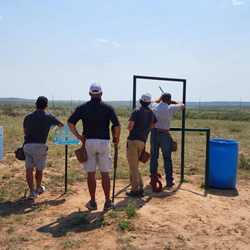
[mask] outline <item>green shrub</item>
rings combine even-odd
[[[250,170],[250,156],[248,159],[244,157],[246,156],[242,155],[244,154],[240,154],[238,166],[239,168],[247,170]]]

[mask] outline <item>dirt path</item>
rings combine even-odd
[[[8,224],[2,225],[0,239],[3,244],[0,249],[94,249],[100,250],[105,249],[225,249],[250,249],[250,181],[242,180],[237,180],[237,189],[228,190],[212,189],[205,190],[200,188],[201,176],[186,176],[193,182],[179,184],[177,175],[176,177],[177,184],[175,188],[165,188],[159,193],[152,192],[152,188],[148,185],[149,179],[144,176],[145,190],[146,196],[140,199],[133,199],[126,197],[125,192],[129,185],[127,180],[116,180],[116,212],[127,206],[129,200],[137,201],[138,215],[130,221],[134,223],[134,229],[130,231],[119,231],[114,219],[110,218],[103,211],[104,198],[100,180],[97,184],[97,196],[98,210],[90,213],[91,223],[72,226],[72,222],[76,219],[80,211],[87,211],[84,205],[89,199],[86,182],[71,186],[68,194],[64,196],[62,188],[51,191],[47,191],[43,194],[33,203],[28,200],[20,200],[13,203],[1,204],[0,209],[1,216],[8,216]],[[9,233],[11,227],[14,231],[14,235]],[[105,220],[104,226],[99,225]]]

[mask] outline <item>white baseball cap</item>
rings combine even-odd
[[[91,83],[90,89],[90,93],[93,94],[98,94],[102,93],[102,90],[101,85],[97,83],[93,83],[92,85]]]
[[[151,95],[148,93],[144,93],[141,97],[141,101],[146,102],[151,102]]]

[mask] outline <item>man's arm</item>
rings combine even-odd
[[[177,104],[181,105],[181,109],[179,110],[183,110],[185,108],[185,104],[183,104],[183,103],[170,100],[170,104]]]
[[[159,98],[154,101],[153,103],[160,103],[162,99],[160,96]]]
[[[83,140],[85,136],[84,135],[80,135],[77,130],[74,124],[73,124],[69,122],[67,122],[68,125],[71,131],[76,137],[78,139],[82,141]]]
[[[23,128],[24,132],[24,135],[26,135],[26,131],[27,131],[26,127]]]
[[[56,126],[61,127],[65,126],[64,125],[64,124],[61,120],[60,123]]]
[[[152,124],[152,127],[150,128],[156,128],[156,123]]]
[[[135,123],[134,121],[129,121],[129,123],[127,127],[127,128],[130,132],[133,128]]]
[[[117,146],[118,146],[119,142],[120,134],[121,130],[121,126],[119,125],[114,127],[115,138],[112,138],[116,140],[113,140],[114,145]]]

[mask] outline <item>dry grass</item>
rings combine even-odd
[[[22,117],[5,117],[1,116],[0,119],[1,124],[4,128],[3,159],[5,160],[1,164],[0,175],[0,179],[4,180],[0,186],[0,198],[2,202],[10,199],[23,197],[27,189],[27,185],[25,182],[25,170],[23,164],[14,158],[14,150],[23,144]],[[243,162],[249,158],[250,146],[248,142],[250,135],[250,124],[247,122],[240,122],[209,120],[186,120],[186,128],[210,128],[211,138],[217,138],[234,140],[239,141],[239,157]],[[184,167],[185,175],[192,174],[204,173],[205,169],[206,132],[186,132],[185,139],[185,158]],[[65,146],[61,145],[54,145],[52,140],[55,129],[50,131],[47,143],[49,149],[46,170],[44,176],[44,182],[47,187],[52,189],[55,187],[64,185],[65,159]],[[118,148],[118,159],[117,178],[121,178],[128,179],[129,170],[126,155],[126,142],[128,134],[127,126],[128,122],[128,117],[119,117],[122,129],[119,147]],[[70,145],[68,148],[68,179],[69,185],[86,178],[86,173],[83,173],[82,168],[74,156],[74,151],[80,145]],[[178,143],[179,147],[178,151],[172,154],[174,170],[176,173],[180,173],[181,156],[180,152],[181,140],[181,132],[172,131],[171,133],[173,137]],[[249,169],[242,167],[238,172],[238,177],[250,179],[250,173]],[[140,163],[140,169],[143,176],[149,175],[149,163],[145,164]],[[162,175],[164,174],[163,161],[160,154],[158,172]],[[172,120],[172,127],[181,127],[181,120]],[[59,117],[62,121],[66,122],[68,117]],[[148,139],[146,147],[149,152],[150,144]],[[78,127],[81,132],[81,124],[79,123]],[[112,146],[112,155],[115,152]],[[97,178],[100,178],[100,174],[97,174]],[[113,171],[110,176],[113,177]]]

